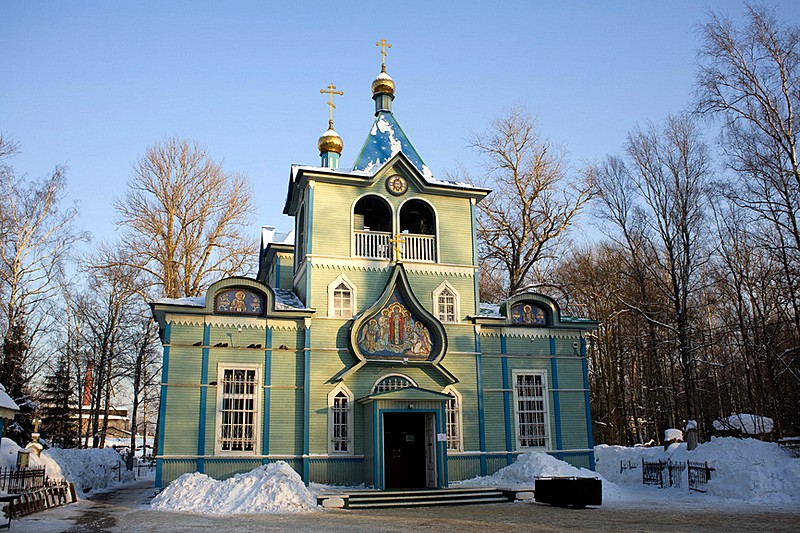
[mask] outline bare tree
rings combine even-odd
[[[642,298],[639,302],[629,301],[625,304],[646,318],[651,325],[669,333],[678,355],[683,378],[685,416],[693,420],[697,413],[697,393],[695,380],[696,350],[693,333],[692,308],[704,282],[701,270],[708,260],[709,254],[706,238],[705,223],[710,166],[708,152],[691,118],[682,116],[668,118],[663,128],[634,129],[628,136],[626,162],[612,158],[597,172],[599,196],[609,217],[617,226],[629,251],[631,271],[639,280]],[[647,287],[655,290],[655,298],[647,295]],[[656,336],[652,328],[648,337],[655,343]]]
[[[85,234],[73,230],[72,223],[77,211],[74,206],[62,211],[61,206],[66,185],[65,168],[59,166],[48,176],[40,180],[30,180],[25,176],[18,176],[12,166],[4,161],[16,152],[16,145],[0,136],[0,179],[6,192],[0,199],[0,292],[2,296],[3,340],[3,351],[0,363],[0,379],[14,398],[23,396],[30,376],[44,365],[45,360],[33,361],[32,356],[34,345],[47,317],[46,313],[50,298],[60,289],[57,281],[61,275],[63,262],[75,242],[85,238]]]
[[[591,186],[586,178],[572,179],[564,159],[563,151],[548,141],[540,138],[535,121],[525,109],[514,108],[493,122],[485,133],[473,135],[469,144],[483,159],[486,172],[485,180],[472,180],[493,189],[492,193],[479,203],[478,229],[479,249],[485,271],[503,272],[502,289],[506,296],[521,292],[542,278],[535,271],[554,257],[558,245],[591,194]]]
[[[110,265],[125,265],[140,268],[148,275],[150,284],[162,296],[174,298],[200,295],[216,276],[249,271],[246,259],[252,250],[252,240],[244,234],[255,210],[251,190],[245,176],[227,174],[220,164],[214,161],[201,146],[184,139],[170,138],[148,148],[144,156],[135,162],[125,195],[115,203],[119,217],[118,224],[124,231],[117,249],[127,250],[129,255],[118,256]]]

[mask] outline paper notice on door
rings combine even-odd
[[[438,433],[437,436],[437,441],[440,442],[446,442],[447,438],[445,433]]]

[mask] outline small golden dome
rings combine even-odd
[[[341,155],[343,148],[343,140],[333,128],[332,122],[329,122],[329,129],[318,139],[318,146],[320,154],[328,152],[334,152]]]
[[[386,93],[394,95],[395,89],[395,85],[393,80],[386,72],[385,65],[382,65],[382,69],[380,74],[375,79],[372,83],[372,90],[373,94]]]

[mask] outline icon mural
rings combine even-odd
[[[261,315],[263,308],[263,297],[255,292],[237,288],[221,291],[216,295],[214,309],[215,313],[228,314]]]
[[[429,330],[406,306],[399,294],[395,292],[383,308],[376,314],[362,325],[357,336],[358,347],[366,357],[399,357],[423,360],[429,359],[433,351],[433,344]]]
[[[512,324],[528,325],[547,326],[547,321],[545,311],[540,307],[532,303],[523,301],[514,304],[511,309],[511,320]]]

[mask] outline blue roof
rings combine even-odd
[[[373,171],[381,166],[398,152],[402,151],[417,168],[421,174],[427,178],[432,178],[430,171],[424,163],[408,139],[391,112],[381,111],[376,115],[376,119],[354,165],[353,170]]]

